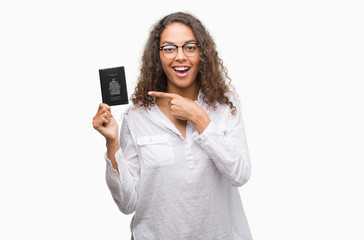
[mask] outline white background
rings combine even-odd
[[[104,140],[92,127],[91,121],[101,99],[98,69],[125,65],[130,95],[137,80],[141,54],[151,26],[164,15],[176,11],[188,11],[201,19],[215,40],[220,54],[241,97],[248,141],[253,165],[251,180],[240,189],[247,216],[255,240],[272,239],[283,240],[364,239],[363,225],[364,219],[363,169],[364,117],[363,110],[364,22],[362,1],[309,0],[301,1],[126,1],[1,1],[0,6],[1,43],[0,48],[1,159],[0,164],[0,239],[128,239],[130,216],[123,215],[114,204],[104,179]],[[123,107],[112,107],[116,116],[123,112]]]

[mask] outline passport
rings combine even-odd
[[[121,67],[107,68],[103,69],[99,69],[100,82],[101,88],[102,98],[102,102],[108,104],[109,106],[127,104],[129,103],[128,98],[127,88],[125,75],[125,71],[123,66],[119,66]]]

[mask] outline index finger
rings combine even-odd
[[[150,91],[149,90],[148,95],[156,97],[169,98],[176,98],[178,95],[177,94],[169,93],[154,91]]]

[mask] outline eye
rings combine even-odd
[[[185,50],[190,51],[195,51],[197,49],[197,45],[195,44],[187,44],[186,46],[185,44],[185,48],[184,46]]]
[[[167,53],[175,51],[176,47],[171,45],[172,46],[167,45],[169,46],[163,46],[163,51]]]

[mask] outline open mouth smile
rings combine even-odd
[[[184,77],[188,75],[190,68],[191,67],[182,66],[184,67],[174,67],[172,68],[177,76],[182,77]]]

